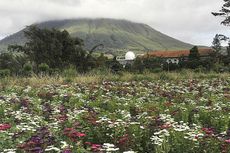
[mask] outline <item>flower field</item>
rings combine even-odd
[[[42,153],[46,152],[55,153],[86,153],[94,152],[103,153],[107,152],[114,153],[220,153],[230,153],[230,78],[222,79],[193,79],[189,80],[157,81],[104,81],[100,83],[91,83],[53,84],[40,87],[25,87],[17,86],[5,89],[0,92],[0,153]]]

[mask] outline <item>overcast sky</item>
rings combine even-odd
[[[6,36],[16,32],[33,23],[42,21],[58,19],[81,18],[85,17],[90,18],[109,18],[124,19],[147,24],[159,31],[178,39],[186,42],[198,45],[206,45],[210,46],[213,38],[216,33],[221,33],[230,36],[229,27],[225,27],[220,24],[221,18],[215,17],[211,15],[211,11],[216,11],[220,9],[222,5],[222,0],[0,0],[0,40]]]

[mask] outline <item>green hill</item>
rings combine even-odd
[[[106,19],[73,19],[69,20],[60,20],[44,22],[36,24],[41,28],[56,28],[61,30],[65,29],[74,37],[78,36],[84,40],[86,49],[90,49],[94,46],[98,44],[104,44],[104,48],[100,50],[116,52],[131,50],[135,52],[142,52],[152,50],[170,50],[185,49],[189,49],[193,46],[191,45],[175,39],[155,30],[146,24],[136,23],[124,20]],[[0,46],[1,50],[10,44],[24,44],[26,41],[22,30],[0,41]]]

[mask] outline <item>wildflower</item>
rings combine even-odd
[[[158,146],[162,145],[163,141],[163,139],[162,139],[157,136],[153,136],[149,139],[151,139],[151,142],[152,140],[155,145],[160,145]]]
[[[123,136],[118,140],[118,143],[122,145],[126,143],[128,140],[129,139],[127,134]]]
[[[79,138],[87,136],[86,135],[86,134],[79,132],[78,132],[73,128],[65,128],[64,131],[64,135],[69,136],[67,137],[71,138],[74,142],[76,138]]]
[[[214,132],[215,131],[211,128],[202,128],[202,132],[203,131],[208,135],[212,135]]]
[[[103,150],[107,152],[109,152],[118,151],[119,149],[120,148],[115,148],[115,145],[107,143],[104,143],[101,150]]]
[[[0,124],[0,131],[3,131],[11,128],[11,125],[9,124]]]
[[[225,142],[230,144],[230,139],[226,140],[225,141]]]
[[[86,135],[86,134],[78,132],[77,132],[74,134],[78,137],[85,137]]]
[[[64,153],[71,153],[71,149],[67,148],[68,149],[65,149],[61,152]]]
[[[52,146],[48,146],[45,150],[46,151],[60,151],[60,149],[56,147]]]
[[[95,152],[100,151],[101,147],[101,145],[97,144],[92,144],[91,146],[91,150]]]
[[[63,141],[61,141],[62,146],[60,147],[63,149],[68,147],[69,145],[68,146],[67,142]]]
[[[172,125],[170,124],[166,124],[168,123],[161,125],[160,128],[163,129],[168,129],[172,127]]]
[[[3,151],[7,153],[16,153],[16,149],[4,149]]]

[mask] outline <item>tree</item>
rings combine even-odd
[[[9,69],[12,73],[17,74],[18,74],[21,69],[22,71],[22,69],[24,65],[27,61],[25,56],[18,54],[14,54],[10,52],[8,53],[4,53],[0,54],[0,69]]]
[[[212,47],[216,53],[219,53],[220,52],[222,47],[221,46],[221,42],[219,36],[219,34],[216,34],[214,38],[213,37]]]
[[[229,26],[230,24],[230,15],[229,17],[230,9],[230,0],[223,0],[224,2],[224,3],[221,10],[218,11],[220,12],[213,12],[211,13],[215,16],[219,16],[224,17],[224,20],[220,23],[226,26]]]
[[[212,47],[214,51],[213,56],[215,61],[219,62],[219,59],[221,55],[222,45],[221,47],[221,42],[223,41],[227,41],[229,38],[221,34],[216,34],[214,38],[212,43]]]
[[[21,51],[27,55],[31,61],[35,62],[36,66],[37,66],[42,63],[46,63],[50,68],[62,68],[66,67],[70,65],[74,65],[78,68],[82,67],[84,64],[86,56],[86,53],[82,46],[84,45],[82,40],[78,38],[72,38],[66,30],[62,31],[60,31],[56,29],[41,29],[36,26],[33,26],[35,25],[27,27],[27,28],[24,32],[25,35],[28,41],[29,42],[26,42],[24,46],[20,46],[16,45],[13,46],[9,46],[9,49],[19,51]]]
[[[139,57],[137,57],[134,62],[133,65],[133,67],[134,71],[138,71],[139,73],[143,73],[144,69],[143,59]]]
[[[198,49],[197,45],[196,47],[195,45],[190,51],[189,58],[189,60],[199,60],[200,59],[200,55]]]

